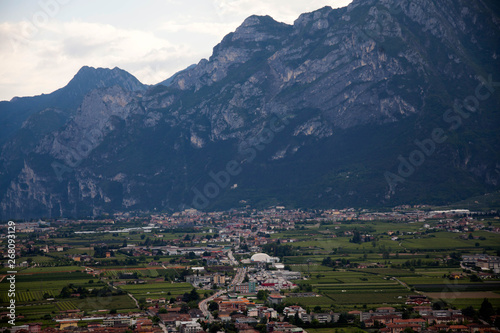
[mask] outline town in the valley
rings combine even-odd
[[[4,222],[0,226],[3,262],[0,287],[1,303],[1,332],[295,332],[382,332],[391,333],[432,332],[473,333],[500,332],[500,216],[498,211],[455,209],[436,210],[426,206],[402,206],[386,211],[353,209],[333,210],[298,210],[277,206],[262,210],[246,208],[220,212],[202,212],[192,209],[170,214],[122,213],[85,219],[48,219]]]

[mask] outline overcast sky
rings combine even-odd
[[[226,34],[235,30],[245,18],[253,14],[272,16],[275,20],[291,24],[301,13],[315,10],[328,5],[334,8],[346,6],[352,0],[140,0],[0,0],[0,100],[9,100],[15,96],[30,96],[51,92],[66,85],[83,65],[112,68],[116,66],[130,72],[145,84],[155,84],[190,65],[210,56],[213,48]]]

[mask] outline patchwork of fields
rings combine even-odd
[[[382,306],[403,306],[409,295],[423,294],[435,301],[444,301],[450,306],[460,309],[469,306],[479,308],[484,298],[488,298],[495,307],[500,307],[500,280],[473,280],[466,274],[460,279],[450,281],[449,276],[452,272],[463,272],[458,261],[450,261],[451,257],[459,258],[461,254],[488,253],[493,254],[500,249],[500,235],[489,232],[478,231],[473,234],[476,239],[468,239],[451,232],[415,233],[422,230],[424,223],[393,223],[379,221],[375,222],[353,222],[340,225],[323,223],[309,224],[304,229],[284,231],[268,235],[272,239],[279,238],[288,252],[272,253],[291,270],[301,272],[303,278],[295,281],[301,292],[314,292],[317,297],[286,297],[286,304],[298,304],[310,310],[319,307],[324,311],[347,311],[355,309],[371,309]],[[83,272],[87,267],[64,256],[68,254],[76,255],[93,254],[94,250],[88,245],[96,240],[87,234],[60,241],[73,247],[68,252],[45,255],[39,253],[30,257],[18,258],[22,261],[30,259],[39,266],[19,270],[16,279],[16,297],[17,313],[31,320],[43,321],[46,315],[54,316],[65,311],[78,309],[90,313],[95,313],[99,310],[120,312],[139,311],[134,300],[144,305],[146,299],[164,298],[168,300],[191,292],[193,288],[191,284],[183,282],[183,275],[194,273],[186,271],[186,267],[201,265],[201,259],[190,261],[180,256],[152,255],[138,259],[122,251],[116,253],[114,258],[98,258],[102,262],[92,267],[100,272],[97,277]],[[360,243],[351,242],[351,237],[343,236],[341,231],[354,229],[373,236],[373,240]],[[7,304],[8,281],[4,279],[0,284],[0,300],[2,307]],[[125,237],[106,234],[102,237],[120,247]],[[130,233],[128,241],[140,243],[144,235]],[[341,328],[334,330],[339,333],[359,333],[359,329]],[[95,289],[106,289],[106,295],[97,297],[89,292]],[[165,233],[165,239],[177,239],[182,235]],[[70,285],[72,293],[62,296],[61,291]],[[198,289],[201,299],[212,290]],[[120,266],[115,260],[135,260]],[[332,332],[331,330],[311,329],[312,333]],[[392,241],[390,237],[394,232],[398,232],[398,239]],[[75,293],[78,289],[87,291],[86,296]],[[244,258],[250,256],[246,253],[240,255]],[[2,267],[0,274],[7,271]],[[152,260],[160,263],[151,264]],[[283,291],[285,295],[291,291]]]
[[[365,304],[370,307],[383,304],[395,305],[404,303],[407,295],[411,294],[410,290],[393,279],[387,278],[385,273],[389,272],[384,270],[384,274],[367,273],[359,271],[350,271],[346,270],[338,271],[325,271],[325,266],[310,265],[309,268],[311,279],[294,281],[299,284],[309,284],[319,293],[325,297],[314,298],[308,297],[286,299],[290,301],[310,306],[333,307],[337,309],[342,308],[348,309]],[[303,271],[299,266],[298,271]],[[295,269],[298,267],[291,266]]]

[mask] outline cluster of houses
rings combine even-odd
[[[263,289],[271,291],[289,290],[297,287],[297,285],[290,281],[297,280],[301,278],[301,273],[299,272],[280,269],[275,270],[255,269],[254,270],[250,270],[248,274],[250,282],[255,282],[259,287],[257,288],[258,290]]]
[[[457,219],[447,218],[441,219],[436,223],[431,226],[426,224],[426,229],[433,229],[437,231],[444,231],[457,233],[464,232],[473,232],[480,231],[486,228],[484,224],[477,221],[472,217],[465,217]]]
[[[474,255],[463,255],[461,263],[462,267],[476,268],[485,271],[491,271],[496,274],[500,273],[500,256],[494,256],[486,254],[476,254]]]
[[[261,246],[276,241],[268,236],[280,230],[295,229],[298,222],[336,222],[357,220],[418,221],[425,221],[431,219],[441,219],[440,222],[430,222],[424,225],[425,230],[440,230],[465,233],[463,237],[468,237],[470,232],[481,230],[498,232],[480,222],[476,217],[477,213],[466,210],[426,211],[413,207],[386,212],[376,212],[355,209],[304,211],[277,206],[261,211],[245,208],[223,212],[201,212],[191,209],[172,214],[154,214],[144,221],[146,226],[138,228],[116,229],[117,222],[129,222],[135,218],[125,213],[116,215],[114,219],[94,221],[90,220],[71,220],[63,219],[57,220],[20,223],[16,224],[16,231],[25,233],[37,232],[37,241],[24,239],[16,244],[18,252],[36,249],[46,253],[66,251],[69,247],[64,245],[45,245],[43,241],[48,239],[62,226],[72,226],[85,228],[97,224],[91,231],[75,231],[76,233],[119,232],[136,229],[140,232],[150,233],[151,237],[161,239],[163,235],[155,231],[163,229],[191,228],[202,233],[188,238],[180,237],[174,240],[165,240],[160,248],[151,244],[141,246],[129,245],[122,249],[136,256],[153,256],[160,251],[170,255],[184,255],[193,251],[198,257],[209,248],[223,244],[230,246],[238,245],[243,238],[248,251],[256,251]],[[87,255],[74,255],[69,258],[77,262],[92,262],[94,258]],[[222,264],[228,259],[212,253],[213,258],[207,258],[211,264]],[[365,242],[373,239],[373,235],[363,234],[361,241]],[[344,231],[344,236],[352,236],[352,231]],[[8,254],[0,249],[0,256]],[[397,235],[392,235],[394,240],[398,240]],[[281,242],[294,242],[294,239]]]
[[[198,309],[192,309],[183,313],[181,308],[161,307],[162,311],[157,307],[150,307],[147,312],[158,317],[163,327],[154,326],[152,320],[140,314],[131,314],[108,315],[101,317],[94,317],[72,316],[57,320],[57,328],[42,328],[42,323],[32,323],[13,328],[10,332],[114,332],[121,333],[132,330],[137,333],[155,333],[164,332],[197,333],[205,332],[200,322],[205,319],[202,312]],[[383,307],[368,311],[351,311],[347,314],[351,320],[358,320],[368,329],[373,328],[377,329],[382,333],[423,332],[482,333],[496,333],[500,331],[486,324],[468,323],[467,319],[460,310],[447,309],[443,310],[436,310],[428,305],[418,305],[413,307],[414,315],[409,318],[403,319],[403,314],[392,307]],[[255,326],[264,319],[267,324],[267,332],[305,333],[308,331],[290,323],[299,318],[302,322],[309,323],[316,321],[321,324],[335,323],[339,321],[342,314],[331,311],[322,313],[309,312],[300,306],[296,305],[284,307],[282,315],[272,308],[253,302],[247,298],[234,295],[229,295],[213,299],[218,304],[218,320],[225,322],[232,321],[239,332],[256,333]]]
[[[195,288],[206,287],[210,288],[213,286],[222,286],[229,282],[229,277],[223,274],[215,273],[211,273],[213,274],[191,275],[185,277],[185,281],[192,284]]]
[[[428,325],[452,323],[462,323],[465,318],[460,310],[433,310],[431,306],[425,305],[420,306],[414,306],[413,311],[419,314],[419,318],[407,319],[403,319],[403,313],[396,311],[396,309],[392,307],[384,307],[378,308],[374,311],[364,312],[351,312],[354,314],[359,315],[360,320],[364,323],[366,327],[376,327],[380,325],[384,325],[388,328],[401,328],[401,325],[408,325],[402,328],[402,331],[407,327],[419,332]],[[412,327],[417,325],[421,327],[417,330]],[[394,330],[387,332],[395,332]]]
[[[133,331],[135,333],[160,333],[164,331],[159,327],[155,327],[151,319],[144,316],[140,316],[136,315],[120,315],[100,317],[92,317],[72,318],[57,320],[57,327],[49,327],[43,328],[42,323],[33,323],[11,327],[9,332],[24,333],[55,333],[84,332],[107,333],[107,332],[122,333]]]
[[[330,221],[349,221],[354,220],[371,221],[380,220],[402,222],[422,222],[429,219],[449,218],[454,217],[460,217],[475,214],[468,210],[462,209],[439,211],[433,211],[423,210],[423,206],[415,207],[406,206],[408,207],[396,207],[393,211],[381,212],[376,212],[365,210],[358,211],[352,208],[339,210],[334,209],[330,210],[325,210],[321,212],[321,217],[317,220]]]
[[[497,333],[500,331],[486,324],[468,323],[466,318],[460,310],[444,309],[446,310],[435,310],[430,306],[424,305],[422,306],[416,306],[412,309],[419,317],[403,319],[403,313],[398,311],[392,307],[382,307],[378,308],[374,311],[362,312],[364,311],[351,311],[347,314],[361,322],[367,328],[376,328],[383,333],[398,333],[411,331],[416,332],[439,332],[484,333],[488,332]],[[308,312],[300,306],[288,306],[283,311],[283,317],[298,317],[304,322],[309,323],[315,320],[322,324],[329,323],[334,323],[339,321],[341,314],[333,312],[321,313]]]

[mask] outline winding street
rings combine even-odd
[[[212,315],[208,309],[208,303],[212,301],[214,299],[226,292],[224,291],[220,291],[215,294],[203,300],[199,303],[199,307],[200,309],[203,313],[204,317],[208,319],[209,322],[212,322],[214,319]]]
[[[212,315],[208,309],[208,303],[215,299],[216,298],[226,293],[226,290],[223,290],[219,291],[215,294],[203,300],[199,303],[199,307],[200,309],[203,313],[204,317],[208,319],[209,322],[212,322],[214,319]],[[229,287],[230,288],[238,284],[242,283],[246,274],[246,269],[244,268],[238,268],[237,272]]]

